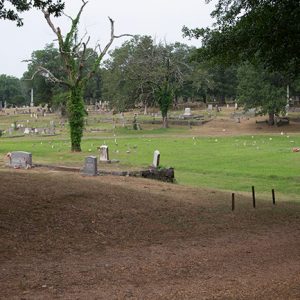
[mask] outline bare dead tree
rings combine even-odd
[[[127,34],[115,35],[114,22],[111,18],[109,18],[110,26],[110,39],[103,49],[102,51],[99,45],[94,48],[100,50],[95,59],[91,68],[86,72],[84,72],[85,62],[91,57],[87,52],[87,48],[90,38],[86,34],[80,39],[78,39],[78,27],[81,15],[88,1],[82,0],[82,4],[75,18],[68,16],[71,21],[71,27],[65,36],[62,33],[60,27],[56,27],[52,21],[50,12],[46,9],[42,9],[45,18],[47,23],[57,38],[59,49],[67,76],[67,78],[56,78],[49,69],[48,70],[42,66],[38,67],[34,75],[39,74],[45,77],[49,80],[54,83],[62,84],[67,86],[69,90],[69,96],[67,100],[67,106],[71,137],[71,149],[76,152],[81,151],[81,141],[83,133],[85,110],[84,108],[83,93],[84,88],[89,80],[94,76],[103,58],[108,51],[115,39],[133,35]]]

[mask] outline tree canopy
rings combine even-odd
[[[46,1],[38,0],[0,0],[0,19],[5,19],[16,22],[18,27],[23,25],[23,20],[20,16],[20,13],[27,11],[33,8],[43,9],[47,9],[50,14],[56,16],[60,16],[64,8],[64,2],[61,0],[44,0]]]
[[[219,63],[228,63],[239,62],[249,60],[253,63],[257,63],[261,64],[272,71],[281,71],[292,77],[299,73],[300,67],[300,0],[219,0],[214,11],[210,14],[217,20],[212,28],[199,28],[193,29],[183,28],[184,35],[191,37],[202,38],[203,47],[199,49],[198,57],[203,57],[210,58]]]
[[[0,77],[0,101],[9,103],[11,105],[21,105],[25,104],[25,100],[24,93],[21,83],[21,81],[17,78],[3,74],[1,74]]]

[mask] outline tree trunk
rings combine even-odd
[[[270,125],[274,125],[275,121],[274,123],[274,113],[273,112],[269,112],[268,115],[269,116],[268,123]]]
[[[147,102],[145,102],[144,106],[145,104],[144,109],[144,115],[147,115]]]
[[[168,120],[167,116],[163,116],[163,128],[168,128]]]
[[[81,150],[81,141],[83,133],[84,123],[84,105],[82,93],[82,89],[80,86],[76,86],[71,88],[69,101],[68,102],[68,107],[69,119],[71,139],[71,150],[74,152],[80,152]]]

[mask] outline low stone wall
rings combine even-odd
[[[147,170],[141,172],[141,176],[145,178],[154,179],[167,182],[171,182],[173,183],[175,181],[174,170],[173,168],[170,168],[154,169],[155,168]]]
[[[170,182],[174,183],[175,181],[175,175],[174,168],[159,168],[161,169],[149,167],[151,168],[148,169],[139,171],[99,171],[99,175],[106,175],[123,176],[140,177],[144,178],[153,179],[166,182]]]
[[[150,167],[149,169],[138,171],[112,171],[100,170],[98,171],[98,175],[102,175],[103,176],[107,175],[120,176],[141,177],[144,178],[153,179],[161,181],[174,183],[175,181],[175,175],[174,168],[156,168]],[[51,170],[60,171],[74,172],[78,173],[82,171],[82,169],[77,167],[56,166],[43,164],[34,164],[33,167],[38,168],[38,167],[42,168],[46,168]]]

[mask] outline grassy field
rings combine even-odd
[[[111,122],[107,122],[100,116],[91,116],[88,121],[82,144],[82,153],[71,153],[67,125],[63,127],[59,125],[59,118],[52,116],[37,120],[31,120],[27,123],[26,116],[0,116],[0,128],[7,128],[15,121],[33,127],[47,127],[51,119],[55,119],[57,135],[53,136],[18,136],[18,131],[14,132],[12,136],[5,134],[0,140],[0,154],[4,157],[7,152],[19,150],[32,152],[34,163],[45,163],[59,165],[82,166],[84,159],[87,155],[98,155],[97,147],[103,144],[109,145],[110,159],[120,159],[119,165],[99,166],[105,168],[135,169],[147,167],[151,164],[154,150],[158,149],[161,153],[161,165],[165,167],[174,167],[176,179],[179,184],[246,192],[250,191],[253,184],[258,193],[269,194],[273,187],[280,194],[292,199],[300,200],[300,155],[291,151],[292,147],[300,146],[300,134],[254,135],[215,137],[209,137],[193,136],[193,132],[187,127],[173,127],[169,129],[162,129],[154,125],[145,125],[141,131],[134,131],[129,127],[123,127],[119,122],[116,126]]]

